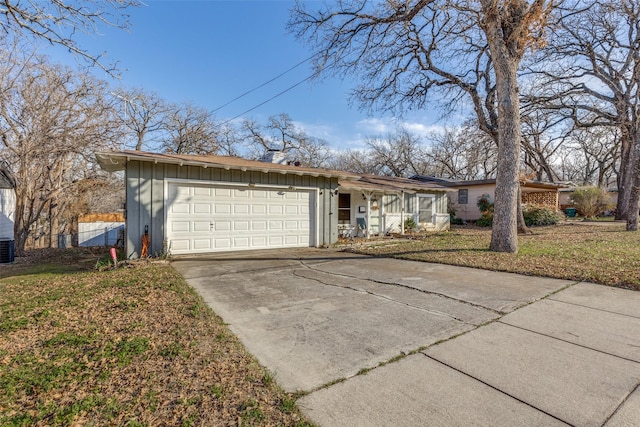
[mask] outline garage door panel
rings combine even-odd
[[[211,226],[209,221],[193,221],[193,231],[196,232],[203,232],[208,233],[210,230]]]
[[[247,231],[250,229],[249,226],[249,221],[245,220],[238,220],[233,222],[233,226],[234,230],[239,231]]]
[[[267,230],[267,221],[262,221],[264,220],[254,221],[256,220],[252,221],[252,230],[257,231],[263,231]]]
[[[232,229],[230,221],[216,221],[214,224],[214,230],[217,232],[229,231]]]
[[[193,187],[193,195],[195,196],[199,196],[210,197],[212,194],[212,190],[214,190],[210,187],[197,186]]]
[[[251,237],[248,236],[244,237],[238,237],[233,239],[234,244],[234,248],[241,249],[251,248],[250,247],[250,238]]]
[[[170,230],[175,233],[189,232],[190,230],[190,222],[188,221],[173,221],[170,226]]]
[[[277,247],[285,245],[284,244],[284,240],[283,236],[269,236],[268,239],[268,245],[273,247]]]
[[[230,214],[231,212],[231,204],[221,203],[219,204],[215,204],[215,213],[218,214]]]
[[[191,249],[190,244],[190,240],[188,239],[172,239],[171,242],[171,251],[181,252],[185,251],[189,251]]]
[[[224,249],[231,249],[231,238],[218,238],[214,239],[214,249],[219,249],[217,250]]]
[[[242,215],[243,214],[248,214],[250,210],[250,206],[247,204],[234,204],[233,208],[234,212],[234,214]]]
[[[282,230],[283,228],[283,222],[281,221],[277,221],[273,220],[268,222],[268,229],[271,230]]]
[[[282,215],[283,213],[283,206],[281,205],[269,205],[268,208],[269,214],[274,215]]]
[[[212,249],[211,239],[193,239],[193,250],[197,251],[210,250]]]
[[[286,205],[284,209],[285,213],[288,215],[298,215],[299,211],[299,207],[295,205]]]
[[[300,228],[299,223],[299,221],[295,220],[287,220],[289,221],[285,221],[285,229],[288,230],[297,230]]]
[[[191,205],[188,203],[173,203],[171,206],[171,213],[182,214],[189,214]]]
[[[308,246],[313,243],[312,235],[313,201],[311,192],[293,190],[238,188],[210,185],[183,183],[169,183],[168,195],[175,195],[167,200],[167,235],[172,253],[176,254],[234,250]]]
[[[211,208],[211,204],[209,203],[193,203],[193,213],[196,214],[210,214],[212,210]]]

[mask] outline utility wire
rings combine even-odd
[[[308,76],[304,79],[300,81],[271,97],[266,100],[243,112],[237,115],[232,118],[227,120],[219,125],[222,126],[250,112],[256,109],[278,97],[291,90],[314,77],[317,74],[315,73]]]
[[[278,75],[254,88],[247,91],[229,101],[222,105],[212,111],[214,113],[227,106],[249,94],[269,84],[278,79],[286,74],[317,56],[317,54],[315,54],[301,61]]]
[[[322,72],[337,65],[339,59],[336,59],[330,64],[324,67],[322,70],[314,72],[305,78],[292,85],[280,92],[272,96],[266,100],[254,106],[235,116],[230,119],[226,120],[217,126],[223,126],[248,113],[256,109],[278,97],[286,93],[300,85],[305,82],[315,77]],[[305,62],[317,55],[313,55],[313,56],[302,62]]]

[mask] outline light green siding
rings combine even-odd
[[[163,250],[163,242],[165,238],[165,179],[179,179],[199,181],[203,183],[253,183],[263,185],[270,185],[314,188],[318,189],[317,221],[318,239],[315,246],[323,246],[336,242],[338,237],[337,222],[337,193],[338,183],[337,178],[315,177],[307,175],[272,173],[265,173],[254,171],[228,170],[220,168],[207,168],[196,166],[181,166],[173,164],[165,164],[132,160],[127,163],[126,176],[127,209],[126,214],[127,240],[127,258],[139,258],[141,249],[141,240],[145,226],[149,226],[151,244],[149,255],[160,254]]]

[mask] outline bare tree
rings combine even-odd
[[[165,124],[167,132],[163,138],[161,149],[168,153],[201,155],[214,154],[218,154],[220,147],[216,135],[216,125],[210,112],[190,104],[186,104],[181,106],[174,106],[167,115]]]
[[[162,133],[167,130],[167,116],[169,112],[169,104],[157,95],[141,89],[134,89],[129,91],[121,91],[112,93],[120,102],[120,106],[119,113],[122,123],[133,137],[133,141],[129,142],[125,142],[125,145],[132,146],[138,151],[142,150],[145,145],[150,148],[156,148],[162,141]]]
[[[101,27],[113,27],[125,29],[129,27],[128,17],[125,13],[127,8],[139,6],[143,3],[138,0],[86,0],[81,2],[68,0],[45,0],[41,1],[9,0],[0,0],[0,31],[14,39],[18,39],[24,35],[29,35],[52,44],[62,46],[72,53],[110,72],[114,72],[103,64],[100,57],[88,52],[78,45],[74,38],[77,32],[89,34],[96,34]]]
[[[558,178],[553,166],[557,156],[558,151],[566,139],[568,134],[572,131],[572,127],[566,123],[566,118],[553,111],[549,111],[535,108],[525,108],[522,115],[522,145],[524,157],[524,163],[535,175],[537,180],[541,180],[545,179],[550,182],[555,182]]]
[[[400,111],[406,108],[423,108],[437,92],[454,103],[466,96],[471,100],[481,128],[497,138],[498,152],[495,212],[490,250],[505,252],[517,252],[517,213],[519,180],[520,118],[517,73],[526,49],[534,46],[542,39],[548,16],[554,4],[547,0],[480,0],[476,2],[435,0],[395,1],[379,2],[373,5],[365,1],[352,0],[326,4],[316,12],[307,11],[306,4],[298,3],[293,11],[290,25],[300,38],[305,39],[321,53],[317,65],[319,72],[325,68],[336,74],[353,73],[362,78],[363,82],[353,93],[360,106]]]
[[[369,149],[369,160],[377,174],[402,177],[427,173],[429,169],[427,163],[425,147],[420,138],[406,130],[401,128],[394,133],[389,133],[386,137],[368,138],[365,141]]]
[[[617,169],[619,162],[619,151],[620,147],[617,129],[606,127],[599,128],[586,128],[576,129],[570,136],[567,142],[568,146],[581,155],[584,160],[582,164],[582,185],[595,185],[602,188],[607,188],[612,182],[616,183]]]
[[[378,175],[379,173],[370,158],[370,152],[367,150],[361,150],[349,149],[351,150],[336,151],[327,161],[326,166],[332,169],[341,170],[362,174],[371,174]]]
[[[435,133],[430,136],[430,147],[429,156],[436,176],[453,179],[464,180],[484,179],[495,178],[497,150],[496,142],[484,132],[480,131],[475,122],[469,121],[463,127],[446,129],[443,133]]]
[[[106,99],[107,83],[95,79],[85,73],[78,73],[68,68],[52,65],[42,58],[34,57],[30,59],[15,53],[1,52],[0,87],[7,88],[0,96],[0,157],[9,162],[17,180],[15,232],[16,250],[21,253],[28,237],[35,231],[34,227],[44,219],[51,234],[57,234],[59,219],[62,213],[74,198],[82,182],[92,178],[91,164],[94,151],[113,147],[119,138],[117,120],[111,99]]]
[[[325,165],[330,155],[326,141],[309,135],[305,131],[295,124],[288,114],[283,113],[269,117],[267,124],[262,125],[254,120],[245,120],[241,126],[252,157],[260,159],[267,150],[276,150],[284,152],[289,162],[299,162],[303,165],[313,167],[320,167]]]
[[[616,214],[618,219],[629,218],[628,229],[637,229],[638,211],[638,188],[640,181],[637,171],[640,166],[640,127],[637,107],[640,95],[640,4],[635,0],[595,0],[589,10],[579,15],[568,18],[553,32],[552,41],[536,60],[543,67],[530,66],[538,77],[536,86],[539,91],[531,98],[547,108],[555,109],[573,120],[577,127],[592,128],[604,126],[618,128],[620,145],[619,195]]]

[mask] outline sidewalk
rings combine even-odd
[[[521,425],[626,426],[640,426],[640,293],[590,284],[581,283],[511,313],[492,323],[393,363],[327,388],[314,392],[300,400],[299,404],[312,420],[323,426],[418,426],[510,426]]]

